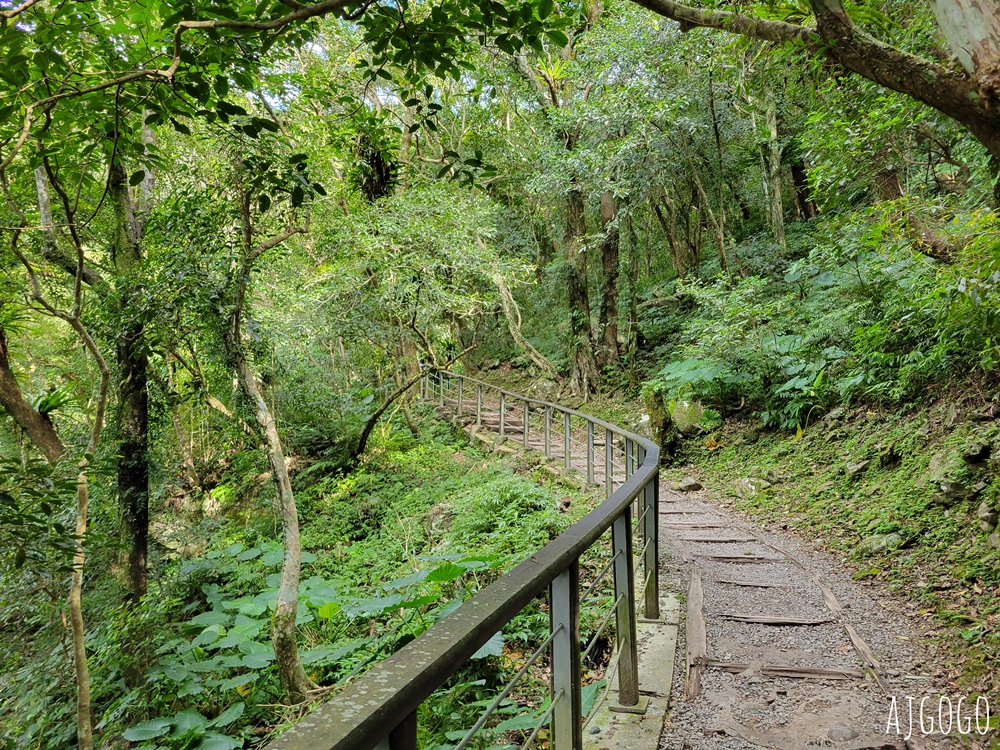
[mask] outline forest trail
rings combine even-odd
[[[937,720],[938,697],[928,665],[932,657],[910,613],[884,592],[853,580],[833,556],[805,545],[791,533],[768,531],[728,511],[719,497],[704,488],[680,493],[675,483],[660,481],[660,564],[662,586],[685,595],[687,611],[681,622],[682,641],[676,659],[670,710],[660,743],[661,750],[798,750],[811,747],[832,747],[846,750],[974,747],[975,734],[960,741],[955,727],[947,735],[922,733],[916,711],[911,728],[907,698],[913,696],[915,708],[926,695],[927,712]],[[524,442],[524,408],[519,404],[506,405],[503,441],[543,452],[546,447],[540,422],[544,415],[528,410],[529,436]],[[488,442],[500,434],[499,404],[484,400],[478,433]],[[570,466],[578,475],[586,472],[587,435],[573,428],[570,433]],[[553,423],[547,451],[561,472],[567,461],[563,425]],[[598,459],[593,467],[595,484],[604,481],[604,461]],[[446,399],[440,414],[454,417],[458,401]],[[613,465],[615,482],[624,479],[624,465],[616,460]],[[604,456],[603,439],[596,438],[595,454]],[[476,416],[465,411],[464,422],[472,426]],[[894,695],[898,714],[890,714]]]
[[[912,619],[900,604],[879,590],[853,581],[833,556],[808,547],[790,533],[768,531],[729,512],[710,491],[677,492],[665,482],[660,485],[661,568],[665,586],[686,587],[686,658],[678,660],[673,701],[661,744],[664,750],[689,750],[767,748],[794,750],[807,747],[866,748],[959,748],[954,727],[949,736],[924,736],[916,725],[911,737],[906,696],[927,697],[936,721],[938,697],[926,666],[930,658]],[[893,695],[897,698],[899,734],[895,722],[888,728]]]

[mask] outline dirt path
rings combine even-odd
[[[913,621],[900,605],[875,589],[861,586],[842,571],[833,557],[805,546],[791,534],[772,534],[724,509],[708,491],[677,492],[662,483],[660,513],[662,569],[668,586],[672,584],[687,592],[686,644],[678,655],[672,710],[660,744],[663,750],[688,750],[770,748],[793,750],[812,747],[859,748],[906,748],[987,747],[959,739],[956,727],[947,736],[922,734],[919,724],[919,701],[925,697],[925,728],[936,722],[940,695],[923,665],[930,659]],[[945,703],[942,715],[945,729],[956,712]],[[907,696],[914,697],[914,724],[909,741],[910,721]],[[897,698],[899,735],[894,717],[890,727],[892,696]],[[973,712],[963,707],[963,718]]]

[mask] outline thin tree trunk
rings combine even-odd
[[[604,237],[602,244],[603,285],[598,329],[600,333],[600,364],[607,366],[616,364],[620,356],[618,344],[618,291],[620,236],[616,221],[618,213],[618,205],[612,193],[605,191],[600,198],[600,216]]]
[[[128,573],[132,601],[138,601],[147,592],[148,529],[149,519],[148,425],[148,409],[147,358],[145,352],[143,323],[126,317],[119,332],[116,350],[118,368],[119,430],[117,488],[128,548]],[[137,290],[135,284],[142,260],[134,209],[130,198],[124,165],[118,160],[112,165],[109,179],[109,195],[114,208],[114,233],[111,250],[121,299],[126,299]]]
[[[769,200],[769,212],[771,228],[776,242],[784,253],[787,249],[783,210],[783,199],[781,165],[781,150],[778,138],[777,105],[772,91],[768,90],[765,98],[766,118],[766,123],[768,131],[768,144],[767,177]]]
[[[500,294],[501,304],[511,337],[517,345],[542,372],[546,377],[557,382],[562,380],[554,365],[543,355],[524,337],[521,326],[522,321],[519,308],[502,276],[498,273],[491,277]]]
[[[717,235],[720,245],[720,261],[722,270],[728,272],[729,268],[725,247],[725,217],[723,148],[720,129],[718,121],[714,91],[714,76],[710,66],[708,73],[708,84],[710,111],[716,148],[718,193],[719,208],[717,219],[713,213],[701,182],[695,172],[695,179],[709,214],[716,226]]]
[[[297,509],[282,444],[273,415],[249,365],[242,338],[242,320],[249,278],[255,262],[265,251],[278,245],[294,234],[308,231],[290,224],[288,229],[257,246],[253,246],[253,230],[249,195],[241,181],[242,163],[237,163],[239,211],[242,232],[243,258],[236,270],[233,293],[233,309],[223,333],[225,349],[236,375],[240,390],[253,407],[258,433],[264,442],[276,490],[279,513],[281,519],[284,550],[276,606],[271,623],[271,637],[281,682],[289,702],[295,704],[303,702],[315,685],[306,674],[298,651],[295,627],[301,566],[301,547]]]
[[[631,216],[627,216],[627,226],[629,234],[630,258],[628,281],[629,285],[629,300],[628,325],[630,333],[629,354],[629,370],[632,381],[635,381],[636,364],[639,345],[638,312],[637,292],[636,288],[639,274],[638,245],[636,233],[631,220]]]
[[[289,702],[295,704],[303,702],[314,685],[306,674],[298,652],[295,626],[301,565],[301,546],[297,510],[282,445],[272,413],[257,383],[246,359],[241,340],[230,341],[230,352],[241,390],[253,407],[258,428],[265,442],[268,459],[276,489],[282,527],[284,551],[277,601],[271,624],[271,636],[280,678]]]
[[[570,385],[572,392],[585,397],[596,391],[599,381],[599,372],[594,353],[591,322],[586,255],[579,246],[585,233],[584,196],[577,187],[569,191],[567,202],[566,249],[568,265],[568,283],[570,322],[571,372]]]
[[[807,219],[813,218],[818,215],[818,209],[810,194],[806,169],[804,164],[799,158],[791,164],[791,170],[792,180],[795,191],[797,205],[801,216]]]
[[[89,668],[85,644],[85,632],[82,608],[83,573],[85,561],[84,541],[87,534],[89,495],[88,468],[99,442],[103,427],[110,373],[104,360],[90,336],[76,318],[74,326],[97,363],[101,376],[96,410],[89,443],[80,462],[77,484],[77,502],[75,524],[75,534],[78,544],[73,560],[73,570],[68,601],[72,639],[75,679],[77,690],[77,733],[79,750],[93,750]]]

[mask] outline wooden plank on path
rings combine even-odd
[[[777,558],[753,556],[725,556],[701,554],[696,554],[695,557],[706,559],[716,562],[743,564],[753,564],[782,563],[784,560]]]
[[[728,526],[718,524],[706,523],[667,523],[669,524],[664,524],[665,528],[672,530],[690,530],[713,529],[724,529]]]
[[[686,633],[687,659],[687,668],[684,691],[685,701],[691,701],[701,693],[701,677],[708,663],[706,629],[703,612],[704,595],[699,571],[692,571],[687,602]]]
[[[722,579],[717,579],[715,583],[746,587],[754,587],[767,588],[774,587],[785,588],[789,587],[789,584],[781,583],[762,582],[752,581],[746,581]]]
[[[814,626],[834,622],[833,618],[811,619],[813,618],[798,618],[762,615],[751,615],[739,613],[719,613],[718,616],[725,619],[750,623],[783,626]]]
[[[788,665],[764,665],[759,668],[760,673],[765,676],[784,677],[799,679],[824,679],[843,680],[862,679],[863,673],[858,670],[819,668]],[[730,673],[742,673],[753,666],[745,663],[710,661],[709,666],[713,668],[717,668]]]
[[[734,536],[726,537],[705,537],[701,538],[688,536],[677,537],[684,541],[702,543],[747,543],[757,541],[752,537],[738,537]]]
[[[881,664],[870,647],[858,633],[852,625],[844,623],[844,627],[853,645],[871,671],[874,678],[881,688],[887,693],[891,694],[890,687],[881,673],[882,669]]]

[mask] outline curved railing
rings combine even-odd
[[[551,746],[556,750],[580,750],[586,717],[582,715],[581,659],[591,651],[613,614],[616,620],[618,693],[616,709],[636,711],[640,704],[636,631],[636,582],[633,561],[633,514],[638,516],[635,530],[641,530],[643,577],[639,593],[645,619],[659,618],[658,547],[658,447],[654,442],[582,412],[519,395],[463,375],[441,371],[424,376],[420,396],[481,425],[494,422],[501,440],[519,436],[525,447],[532,447],[532,417],[536,423],[535,439],[547,455],[559,457],[560,437],[564,468],[574,468],[573,445],[582,446],[588,484],[600,476],[606,488],[606,499],[593,511],[411,642],[360,677],[327,703],[317,708],[269,745],[268,750],[417,750],[417,708],[538,595],[549,588],[551,633],[454,749],[463,749],[486,723],[530,666],[550,649],[552,699],[525,743],[530,744],[544,724],[551,723]],[[580,648],[579,609],[609,571],[614,575],[614,603],[590,643]],[[613,554],[611,560],[582,593],[579,560],[610,528]],[[596,463],[596,452],[603,442],[603,468]]]

